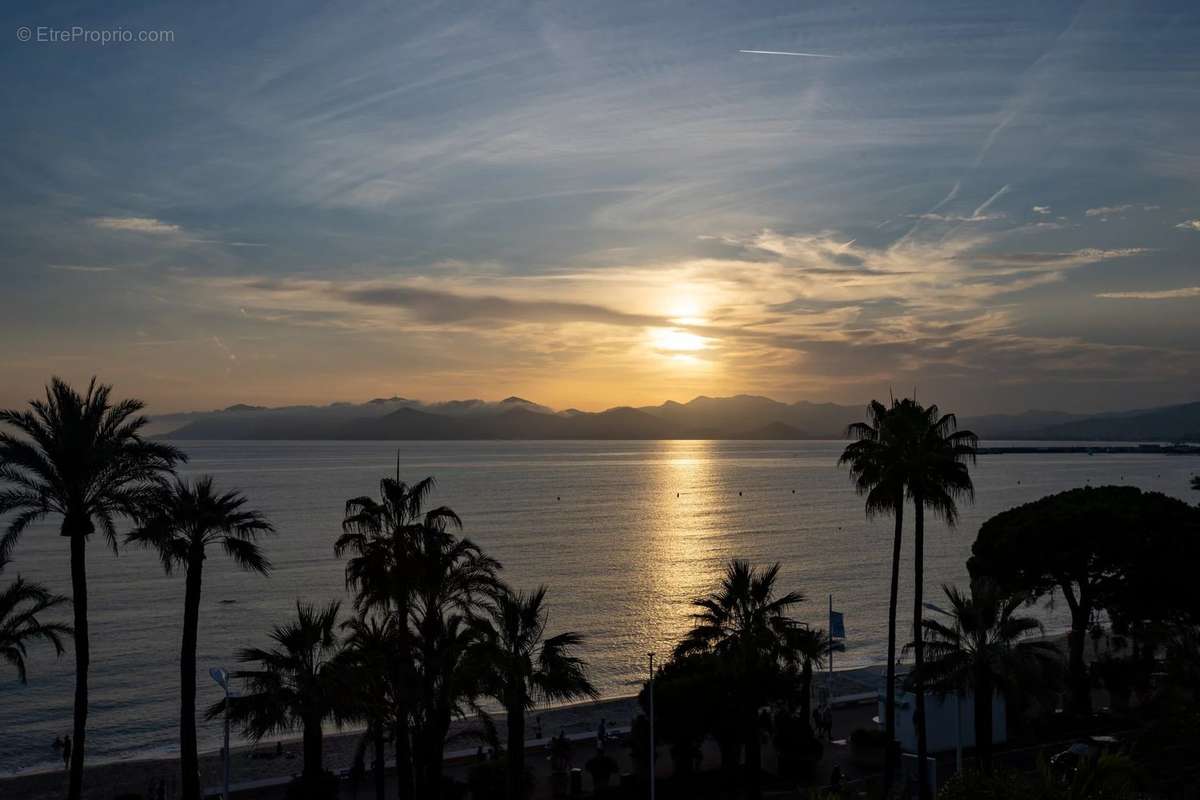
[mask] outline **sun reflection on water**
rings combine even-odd
[[[648,592],[641,629],[648,650],[652,649],[666,656],[691,623],[692,600],[708,592],[719,578],[723,555],[718,545],[720,512],[717,493],[717,478],[712,455],[715,442],[699,440],[659,441],[655,461],[654,495],[646,499],[648,541],[643,543],[642,567],[644,584]]]

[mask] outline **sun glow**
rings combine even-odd
[[[701,325],[706,323],[701,305],[695,298],[686,296],[672,301],[667,315],[671,322],[680,325]]]
[[[704,337],[675,328],[658,328],[652,330],[651,337],[656,349],[670,354],[689,353],[706,349],[709,341]]]

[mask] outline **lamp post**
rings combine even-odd
[[[230,745],[229,702],[230,697],[228,672],[223,668],[212,667],[209,671],[211,677],[224,691],[225,698],[224,707],[224,737],[223,768],[223,800],[230,800],[230,764],[231,760]]]
[[[961,773],[963,769],[962,756],[962,733],[961,704],[962,692],[961,686],[956,688],[955,696],[956,702],[956,772]],[[955,620],[956,637],[960,635],[960,625],[956,616],[932,603],[923,603],[924,608],[951,618]]]
[[[655,754],[655,737],[654,728],[655,722],[654,699],[654,652],[648,652],[649,666],[649,768],[650,800],[655,800],[656,787]]]

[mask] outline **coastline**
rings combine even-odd
[[[178,787],[178,754],[139,757],[87,765],[85,769],[85,796],[109,798],[129,791],[149,796],[150,787],[161,781],[167,787],[166,796],[172,796],[171,787]],[[543,733],[548,737],[562,731],[573,738],[590,737],[602,717],[611,726],[625,728],[638,712],[635,695],[625,695],[531,711],[527,718],[527,726],[532,733],[537,718],[541,716]],[[297,735],[231,747],[231,784],[274,784],[288,780],[301,770],[301,740]],[[24,800],[56,800],[63,795],[66,782],[66,770],[33,768],[29,771],[0,776],[0,795],[18,797]],[[335,772],[352,767],[356,747],[363,731],[359,728],[326,732],[324,739],[325,767]],[[205,790],[220,786],[223,779],[223,760],[220,750],[200,752],[201,785]],[[473,718],[452,723],[450,735],[460,734],[478,726]],[[473,754],[477,744],[464,749],[447,751],[447,762]],[[503,715],[495,715],[498,733],[502,738],[505,729]],[[277,742],[285,755],[273,758]]]
[[[601,719],[606,720],[610,729],[626,729],[640,711],[635,694],[629,694],[535,710],[527,716],[528,746],[536,747],[560,732],[575,740],[591,740]],[[109,798],[128,792],[151,796],[151,790],[161,782],[170,798],[179,785],[177,754],[149,755],[88,765],[85,770],[85,797]],[[300,737],[290,736],[231,747],[231,785],[245,788],[279,786],[298,774],[302,766]],[[67,779],[64,769],[33,769],[0,777],[0,794],[31,800],[56,800],[62,796]],[[884,684],[884,664],[836,669],[832,672],[834,705],[850,705],[870,702]],[[357,728],[326,732],[324,739],[324,766],[335,773],[350,769],[363,730]],[[212,789],[218,792],[223,780],[223,761],[220,749],[200,753],[201,785],[207,796]],[[448,748],[445,755],[448,766],[474,756],[478,744],[470,743],[468,747]],[[460,719],[451,724],[450,738],[477,727],[474,719]],[[1038,639],[1050,641],[1065,649],[1065,632],[1049,632]],[[493,717],[501,741],[505,730],[505,716],[499,713]],[[814,687],[821,692],[828,672],[817,675]],[[278,748],[282,749],[283,756],[273,756]]]

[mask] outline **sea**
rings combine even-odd
[[[273,521],[278,533],[262,543],[274,566],[268,577],[245,573],[216,549],[206,562],[198,644],[199,708],[220,700],[223,691],[208,677],[208,667],[237,668],[238,649],[268,644],[268,631],[294,614],[296,604],[340,600],[349,614],[342,561],[332,554],[347,498],[378,493],[379,479],[397,473],[407,482],[435,476],[434,504],[451,506],[464,520],[464,534],[503,563],[503,578],[518,589],[549,588],[550,634],[570,630],[581,633],[593,680],[605,697],[636,693],[647,672],[648,652],[665,658],[690,624],[691,601],[715,588],[729,559],[742,557],[758,565],[782,564],[777,588],[805,595],[793,616],[813,625],[827,626],[830,606],[845,616],[846,652],[836,654],[835,668],[868,666],[885,661],[892,521],[867,519],[845,469],[836,466],[843,442],[686,441],[616,442],[188,442],[185,475],[211,474],[221,488],[238,488]],[[178,657],[184,590],[182,575],[165,575],[154,553],[122,546],[116,554],[97,536],[87,552],[92,649],[87,749],[89,764],[178,752]],[[975,501],[963,503],[956,528],[931,520],[926,536],[926,597],[937,604],[944,584],[965,584],[967,558],[981,522],[1003,510],[1072,487],[1109,484],[1133,485],[1196,501],[1187,483],[1200,466],[1195,456],[1084,454],[986,454],[973,468]],[[0,775],[62,767],[52,742],[71,730],[73,658],[36,644],[29,653],[29,684],[21,686],[9,666],[0,662]],[[0,584],[21,576],[70,594],[68,546],[52,522],[26,531]],[[906,631],[911,621],[911,524],[907,525],[902,573],[900,625]],[[1067,627],[1063,605],[1031,608],[1053,633]],[[220,747],[221,723],[199,721],[201,750]]]

